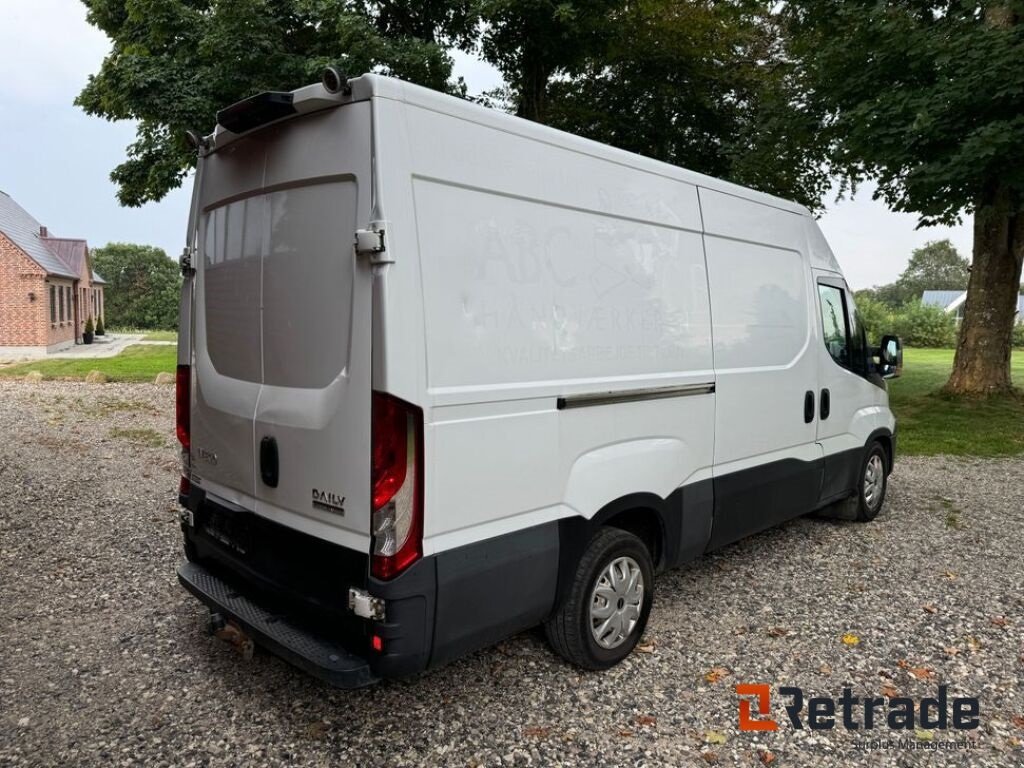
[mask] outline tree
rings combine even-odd
[[[908,302],[919,301],[926,290],[966,290],[970,275],[970,262],[960,255],[949,239],[927,242],[923,247],[914,250],[907,266],[897,280],[893,283],[868,289],[871,297],[895,310]]]
[[[792,67],[783,54],[779,20],[759,3],[646,0],[631,2],[558,3],[542,0],[488,0],[480,5],[486,26],[481,53],[501,71],[509,85],[506,94],[512,109],[519,115],[634,152],[767,191],[818,208],[829,181],[816,152],[818,125],[814,115],[802,111]]]
[[[945,388],[951,394],[989,394],[1010,392],[1010,345],[1016,299],[1024,253],[1024,153],[1019,152],[1024,130],[1024,5],[1018,0],[847,0],[791,0],[783,7],[810,110],[820,113],[832,169],[852,185],[869,177],[878,180],[878,194],[893,210],[919,213],[921,226],[958,222],[964,213],[974,213],[973,258],[965,308],[952,374]]]
[[[179,185],[196,160],[184,137],[187,130],[207,131],[213,127],[217,110],[246,97],[265,90],[290,90],[319,79],[322,69],[332,62],[351,74],[381,71],[438,89],[461,92],[461,85],[450,81],[452,63],[445,46],[451,41],[464,41],[475,24],[469,1],[387,2],[358,2],[354,0],[85,0],[88,22],[105,32],[113,44],[98,73],[92,76],[76,101],[86,112],[113,120],[137,120],[137,140],[127,148],[128,158],[111,172],[122,205],[135,206],[158,199]]]
[[[590,0],[586,2],[558,2],[554,0],[481,0],[478,7],[485,26],[480,46],[483,58],[499,70],[508,86],[516,115],[535,121],[546,122],[550,81],[555,75],[574,75],[589,57],[602,58],[614,34],[617,13],[626,4],[621,0]]]
[[[108,325],[144,329],[177,329],[180,288],[180,274],[176,263],[169,258],[163,250],[152,246],[123,243],[112,243],[91,251],[94,268],[106,281],[104,296],[106,321]]]

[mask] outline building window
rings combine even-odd
[[[56,286],[51,284],[49,287],[49,302],[50,320],[51,324],[56,324],[57,320],[57,307]]]
[[[61,287],[59,293],[59,320],[62,324],[65,319],[65,293],[63,287]]]

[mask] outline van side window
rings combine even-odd
[[[846,315],[842,290],[831,285],[819,284],[820,307],[822,315],[823,339],[830,356],[839,364],[845,367],[850,368],[850,352],[847,331]]]
[[[852,371],[865,376],[868,372],[868,357],[865,327],[854,303],[853,297],[847,292],[846,297],[848,310],[849,330],[849,351]]]

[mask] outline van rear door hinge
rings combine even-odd
[[[394,259],[389,257],[387,252],[383,222],[372,222],[369,228],[357,230],[355,234],[355,248],[357,255],[368,255],[372,263],[392,263]]]
[[[193,262],[193,249],[186,245],[179,259],[179,264],[182,276],[187,277],[193,274],[195,270]]]

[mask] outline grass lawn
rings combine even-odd
[[[946,381],[951,370],[954,353],[953,349],[905,349],[903,376],[890,382],[890,401],[898,421],[898,453],[925,455],[943,454],[989,456],[1018,454],[1024,452],[1024,397],[1012,397],[971,400],[955,400],[936,394]],[[1016,385],[1024,387],[1024,351],[1017,350],[1012,357],[1012,374]]]
[[[170,345],[134,345],[127,348],[118,356],[107,358],[39,360],[7,367],[0,367],[0,377],[20,377],[32,371],[39,371],[45,379],[83,379],[91,370],[98,370],[105,374],[110,381],[131,382],[152,382],[160,371],[174,373],[177,361],[177,348]]]
[[[158,330],[147,332],[143,339],[145,341],[170,341],[177,342],[178,335],[176,331]]]

